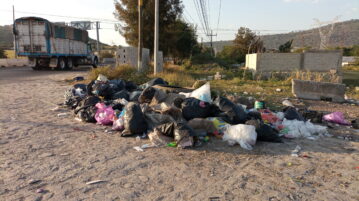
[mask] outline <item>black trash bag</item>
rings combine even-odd
[[[291,107],[287,107],[283,109],[284,115],[284,117],[288,120],[296,120],[294,119],[301,121],[305,121],[304,117],[295,109],[297,108]]]
[[[142,112],[140,105],[133,102],[129,102],[125,107],[124,124],[125,129],[120,136],[125,137],[131,136],[137,134],[143,135],[142,134],[147,131],[147,123]]]
[[[278,143],[283,143],[283,142],[279,135],[278,136],[278,131],[273,128],[270,126],[266,124],[261,124],[259,128],[256,128],[257,136],[257,141],[271,142]]]
[[[298,112],[306,119],[304,120],[309,120],[313,123],[322,123],[323,113],[321,112],[319,112],[311,110],[303,109],[299,109]]]
[[[86,96],[87,92],[87,86],[83,84],[75,84],[75,85],[65,92],[65,100],[64,104],[72,109],[76,108],[80,101]]]
[[[261,113],[256,111],[252,111],[248,113],[247,116],[247,120],[262,120],[261,115]]]
[[[184,123],[177,123],[176,128],[174,132],[174,137],[178,147],[184,148],[188,147],[192,147],[194,143],[193,136],[197,135],[196,134],[194,130],[186,124]]]
[[[174,138],[174,141],[176,141],[178,147],[184,148],[188,147],[192,147],[194,142],[193,140],[193,136],[195,136],[195,133],[193,129],[186,124],[184,123],[166,123],[168,124],[163,124],[154,128],[162,134],[168,137]]]
[[[217,105],[220,110],[224,112],[221,116],[225,122],[232,124],[238,124],[245,123],[245,122],[247,119],[247,114],[241,106],[235,104],[226,98],[222,97],[217,97],[215,101],[213,102]]]
[[[126,86],[126,82],[123,80],[120,79],[116,80],[111,80],[108,82],[111,88],[115,91],[119,91],[124,90]]]
[[[125,89],[130,92],[134,91],[138,89],[138,86],[134,83],[131,81],[126,81],[126,84]]]
[[[119,91],[112,95],[111,99],[113,100],[120,99],[124,99],[128,101],[129,101],[129,95],[127,91],[126,90],[123,90]]]
[[[141,104],[146,103],[150,103],[152,100],[157,90],[155,88],[151,87],[147,87],[146,89],[142,91],[141,95],[139,96],[138,101]]]
[[[202,101],[195,98],[188,98],[184,99],[181,105],[183,117],[188,121],[195,118],[199,118],[216,117],[218,116],[220,111],[219,111],[218,107],[214,105],[207,102]]]
[[[87,96],[86,98],[82,100],[74,112],[76,114],[83,120],[81,121],[87,122],[96,123],[95,116],[97,109],[95,106],[97,103],[101,102],[101,100],[99,97],[95,96]]]
[[[174,138],[174,132],[176,128],[176,123],[172,122],[173,123],[168,123],[157,126],[156,129],[161,132],[161,134],[165,135],[165,136]]]
[[[95,94],[92,93],[93,89],[93,85],[95,84],[96,80],[92,80],[86,87],[87,91],[87,93],[89,96],[93,96]]]
[[[154,86],[155,85],[168,85],[168,82],[165,81],[161,78],[155,78],[142,85],[141,86],[143,89]]]
[[[84,122],[92,123],[96,123],[97,122],[95,118],[95,117],[97,110],[96,106],[91,106],[86,108],[85,108],[79,111],[78,113],[78,117]]]
[[[139,97],[140,97],[140,96],[142,92],[143,91],[134,91],[130,93],[129,96],[129,101],[133,102],[137,102]]]
[[[114,88],[111,87],[109,83],[102,82],[96,81],[92,86],[92,92],[94,95],[104,97],[106,100],[111,99],[112,95],[116,92]]]

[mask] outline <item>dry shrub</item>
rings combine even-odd
[[[103,67],[99,67],[90,71],[88,77],[91,80],[96,80],[99,74],[105,75],[108,79],[121,79],[134,82],[137,84],[142,84],[148,81],[149,77],[144,73],[137,73],[137,69],[129,65],[120,65],[115,67],[107,66]]]
[[[150,75],[152,78],[157,77],[159,77],[163,79],[169,83],[171,85],[185,87],[190,87],[194,84],[196,80],[190,75],[186,73],[182,72],[183,73],[174,72],[170,72],[172,73],[160,73],[156,75]]]

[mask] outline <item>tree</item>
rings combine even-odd
[[[0,58],[7,58],[6,53],[5,53],[4,49],[0,48]]]
[[[198,45],[196,35],[196,31],[194,27],[185,22],[181,20],[177,20],[172,26],[173,34],[173,41],[169,44],[170,50],[169,54],[174,58],[176,63],[179,61],[184,61],[182,60],[189,57],[194,53],[193,49]]]
[[[293,39],[289,41],[288,41],[285,43],[279,46],[279,51],[282,53],[287,53],[291,52],[292,47]]]
[[[160,0],[159,9],[159,23],[160,31],[159,44],[159,48],[166,56],[173,48],[173,41],[177,41],[176,38],[177,34],[173,30],[174,25],[177,23],[183,11],[183,7],[180,0]],[[125,37],[127,43],[132,46],[138,46],[138,0],[115,0],[115,6],[116,10],[114,14],[117,19],[124,23],[120,31],[120,34]],[[143,36],[143,46],[152,50],[154,46],[154,29],[155,7],[155,0],[143,0],[143,28],[142,32]]]
[[[247,28],[241,27],[238,31],[233,42],[233,46],[226,46],[218,55],[218,57],[222,59],[231,63],[241,63],[245,62],[245,58],[246,54],[253,53],[258,53],[263,52],[266,50],[263,46],[263,42],[260,37],[259,37],[253,32],[249,29]]]

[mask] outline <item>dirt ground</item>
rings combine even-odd
[[[211,201],[240,200],[359,200],[359,131],[339,126],[330,130],[334,137],[324,137],[316,141],[304,139],[286,140],[283,144],[267,143],[257,143],[253,151],[245,151],[239,146],[230,147],[225,143],[213,139],[205,146],[188,150],[172,148],[155,148],[147,149],[143,152],[137,152],[133,147],[148,143],[148,139],[138,141],[134,138],[123,138],[117,133],[105,133],[106,127],[93,124],[79,123],[72,117],[57,117],[58,112],[49,111],[63,101],[64,90],[70,86],[62,80],[86,74],[85,69],[71,72],[44,71],[36,72],[26,68],[1,68],[0,76],[0,200],[146,200],[207,200]],[[313,109],[320,109],[328,111],[345,110],[349,118],[359,117],[359,106],[354,106],[314,101],[304,102]],[[299,158],[291,156],[291,151],[298,145],[302,147]],[[103,180],[104,182],[91,185],[85,183],[96,180]],[[37,192],[40,188],[44,192]]]

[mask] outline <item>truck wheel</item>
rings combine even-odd
[[[67,64],[66,69],[68,70],[72,70],[74,65],[73,64],[73,59],[72,58],[68,58],[67,60]]]
[[[57,69],[60,70],[65,70],[66,68],[66,62],[64,58],[63,57],[59,57],[61,58],[58,58],[57,65]]]
[[[98,59],[99,58],[95,57],[93,63],[92,64],[93,68],[97,68],[98,64]]]
[[[41,66],[39,64],[38,58],[37,60],[36,57],[33,61],[29,62],[29,64],[33,70],[41,70]]]

